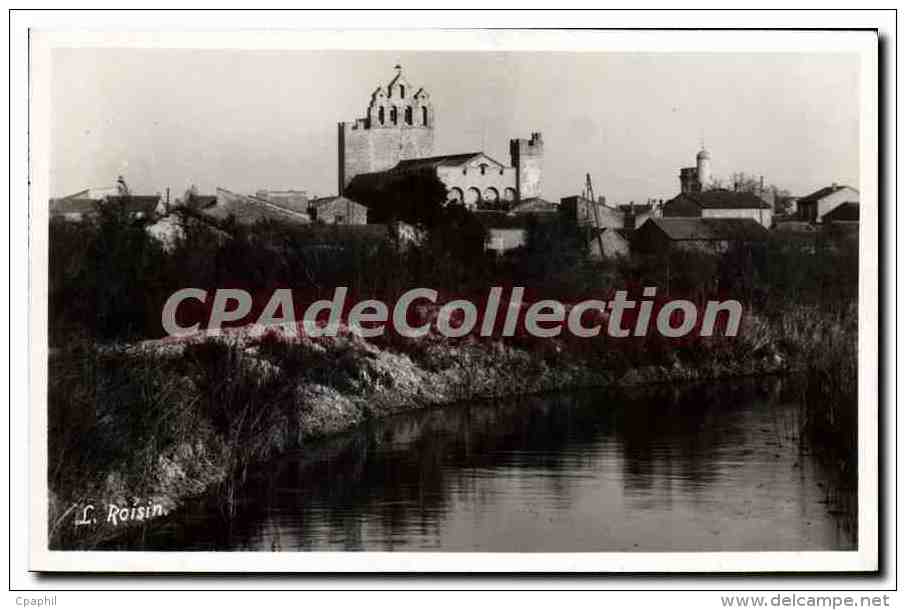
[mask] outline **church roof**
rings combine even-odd
[[[460,167],[473,160],[479,157],[483,157],[499,167],[505,167],[504,165],[482,152],[474,152],[455,154],[403,160],[393,167],[391,171],[398,171],[405,172],[429,169],[435,169],[439,167]]]

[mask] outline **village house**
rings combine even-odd
[[[631,249],[631,239],[632,231],[628,229],[616,228],[603,228],[596,231],[590,227],[586,239],[589,257],[595,260],[600,260],[604,258],[613,258],[619,256],[629,256]]]
[[[302,224],[309,224],[311,219],[308,213],[290,208],[271,201],[253,196],[240,194],[218,187],[216,191],[216,204],[198,210],[209,218],[222,221],[232,217],[239,224],[250,225],[262,220],[272,220]]]
[[[173,207],[176,208],[181,207],[199,211],[217,204],[217,195],[201,195],[196,193],[190,192],[182,200],[178,199]]]
[[[486,249],[500,254],[526,245],[527,230],[530,221],[528,215],[515,215],[502,211],[478,211],[474,215],[485,228],[488,234],[486,245]]]
[[[624,209],[607,205],[604,197],[599,197],[597,201],[593,201],[583,196],[570,196],[561,198],[560,211],[564,218],[582,228],[589,256],[594,259],[609,258],[628,255],[630,248],[628,236],[632,230],[626,230],[627,215]]]
[[[645,204],[636,204],[633,202],[616,206],[624,215],[624,228],[630,230],[634,230],[639,227],[650,218],[655,217],[659,214],[659,204],[654,199]],[[661,206],[664,201],[660,201]]]
[[[711,154],[703,148],[696,156],[696,166],[680,169],[680,194],[659,206],[659,214],[665,218],[751,218],[766,228],[770,228],[773,223],[774,191],[764,191],[763,184],[753,192],[746,190],[731,190],[715,188],[711,170]],[[636,222],[635,226],[640,227],[644,222]]]
[[[858,202],[845,202],[825,214],[823,218],[823,223],[853,223],[858,224],[860,219],[860,206]]]
[[[849,209],[851,210],[853,206],[858,207],[859,203],[859,191],[849,186],[832,184],[798,199],[797,205],[798,212],[801,219],[809,222],[822,223],[827,215],[840,206],[846,204],[850,204]],[[851,215],[852,211],[846,213]]]
[[[750,218],[651,218],[631,235],[632,250],[644,254],[666,254],[679,250],[708,252],[717,254],[725,252],[733,245],[748,244],[763,242],[769,238],[770,232],[758,222]]]
[[[254,195],[259,199],[266,200],[281,206],[298,212],[307,213],[309,206],[309,198],[307,192],[303,190],[275,190],[259,189]]]
[[[501,253],[526,245],[527,228],[532,221],[547,222],[561,219],[577,224],[582,230],[589,255],[593,259],[609,258],[628,255],[630,248],[629,236],[631,232],[624,228],[625,217],[622,211],[608,207],[603,203],[595,204],[582,196],[570,196],[562,199],[560,205],[537,198],[524,202],[507,211],[476,210],[475,215],[489,233],[486,249]],[[599,207],[599,225],[596,231],[594,220],[594,205]]]
[[[569,196],[560,199],[560,210],[567,219],[581,226],[586,225],[601,228],[624,229],[626,221],[624,212],[620,209],[608,206],[601,198],[596,202],[582,196]]]
[[[51,198],[49,204],[49,210],[51,219],[59,219],[74,222],[78,222],[86,219],[94,215],[98,212],[98,206],[102,200],[81,195],[84,191],[75,194],[60,198]]]
[[[775,216],[775,223],[772,229],[779,234],[814,234],[821,228],[812,223],[791,218],[777,219]]]
[[[753,193],[720,189],[707,191],[681,193],[669,201],[665,202],[661,211],[663,218],[738,219],[751,219],[766,228],[771,227],[773,220],[773,207]]]
[[[499,254],[525,245],[528,225],[534,219],[543,222],[559,219],[560,209],[559,205],[539,197],[535,197],[521,201],[507,210],[475,210],[476,217],[482,224],[488,232],[488,240],[485,248]]]
[[[150,195],[134,195],[117,187],[103,187],[86,189],[64,197],[51,199],[49,203],[50,216],[68,221],[82,221],[95,215],[98,211],[100,206],[121,206],[121,210],[135,220],[143,220],[152,221],[162,215],[166,214],[166,204],[160,194]]]
[[[365,225],[368,220],[368,207],[344,196],[330,196],[310,200],[308,208],[308,214],[313,221],[328,224]]]

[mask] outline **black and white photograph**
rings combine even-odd
[[[877,570],[878,560],[878,35],[872,31],[473,31],[465,32],[106,32],[74,36],[32,32],[32,238],[33,318],[31,426],[31,569],[41,571],[385,571],[805,572]]]

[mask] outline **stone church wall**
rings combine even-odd
[[[426,157],[433,155],[434,143],[433,129],[429,128],[402,126],[396,127],[366,128],[364,120],[354,124],[340,123],[339,132],[340,191],[346,188],[354,176],[359,174],[377,172],[390,169],[402,160]]]
[[[492,204],[504,202],[512,202],[516,195],[516,169],[512,167],[488,167],[483,174],[479,167],[466,167],[464,173],[463,168],[453,167],[442,167],[437,170],[438,177],[447,187],[450,200],[460,200],[469,205],[477,202],[474,197],[469,195],[470,192],[480,194],[480,200]]]

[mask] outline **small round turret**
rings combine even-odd
[[[697,179],[701,190],[705,190],[711,182],[711,155],[706,149],[702,148],[696,156],[697,166]]]

